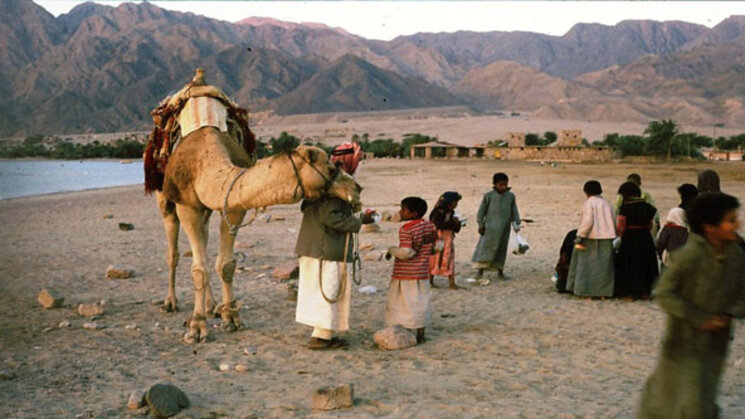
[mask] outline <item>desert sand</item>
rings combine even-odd
[[[387,285],[393,264],[384,260],[363,262],[362,282],[379,290],[370,296],[353,289],[348,351],[313,352],[305,348],[311,329],[294,322],[294,302],[286,300],[287,286],[271,277],[272,268],[295,260],[293,249],[301,217],[298,205],[272,207],[268,212],[285,220],[253,223],[238,233],[236,295],[243,305],[240,315],[245,327],[232,335],[213,328],[213,342],[187,346],[180,339],[194,302],[189,257],[183,256],[178,270],[177,291],[181,313],[163,314],[153,302],[166,296],[167,280],[164,231],[153,199],[138,186],[0,200],[0,369],[14,376],[0,381],[0,417],[139,417],[144,412],[127,410],[128,393],[167,380],[184,390],[193,404],[178,417],[283,417],[306,416],[383,417],[633,417],[645,379],[655,366],[665,316],[653,302],[597,301],[556,294],[550,280],[564,233],[576,226],[584,197],[581,184],[592,177],[601,181],[609,199],[629,172],[639,172],[663,214],[677,204],[676,185],[695,181],[697,171],[712,167],[722,175],[722,188],[745,202],[745,166],[741,163],[720,163],[636,165],[625,163],[543,165],[537,162],[384,160],[364,161],[359,175],[365,207],[393,213],[402,197],[419,194],[432,206],[440,192],[457,189],[464,197],[459,208],[470,222],[456,239],[457,280],[464,290],[433,290],[434,315],[425,344],[397,352],[383,352],[372,343],[372,334],[382,327]],[[475,213],[495,171],[507,171],[523,218],[534,221],[524,224],[523,234],[532,246],[526,255],[508,256],[506,272],[512,279],[484,287],[471,284],[470,257],[477,239]],[[718,398],[725,418],[745,417],[745,332],[738,326]],[[353,383],[356,404],[350,409],[321,413],[311,411],[311,394],[321,386]],[[383,222],[379,233],[361,233],[361,244],[372,243],[378,251],[396,243],[399,223]],[[96,322],[101,330],[85,330],[75,310],[78,303],[91,303],[106,300],[105,313]],[[44,287],[53,287],[65,297],[64,307],[46,310],[35,299]],[[134,267],[137,276],[130,279],[105,279],[104,274],[110,263]],[[214,264],[218,214],[214,214],[210,226],[210,264]],[[247,372],[219,371],[221,363],[247,364]],[[182,254],[190,249],[183,231],[179,242]],[[211,272],[211,285],[219,296],[219,279]],[[119,222],[133,223],[133,231],[120,231]],[[65,320],[71,327],[58,327]],[[446,278],[436,279],[444,287]]]

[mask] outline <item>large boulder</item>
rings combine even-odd
[[[151,417],[169,417],[178,413],[183,409],[189,407],[190,402],[186,394],[177,387],[169,383],[157,383],[148,389],[145,395],[145,399],[150,411]]]
[[[338,386],[339,387],[327,386],[323,387],[315,391],[312,397],[312,406],[313,410],[331,410],[345,408],[349,408],[353,406],[353,384]]]
[[[416,338],[411,332],[401,326],[398,325],[385,328],[376,332],[373,337],[375,343],[383,350],[399,350],[411,347],[417,345]]]

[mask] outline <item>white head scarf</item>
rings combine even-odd
[[[682,227],[686,227],[688,226],[685,212],[686,211],[679,207],[677,207],[670,210],[667,216],[666,222],[669,223],[675,224]]]

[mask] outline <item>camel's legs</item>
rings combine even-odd
[[[220,313],[222,320],[222,329],[231,332],[236,330],[240,327],[239,312],[239,306],[233,295],[233,290],[232,286],[236,263],[233,253],[235,240],[235,236],[231,235],[227,224],[223,218],[220,224],[220,240],[217,258],[215,268],[222,281],[222,302],[215,311]],[[231,224],[235,225],[239,225],[242,221],[245,215],[245,211],[230,212],[227,215]]]
[[[163,301],[162,309],[167,312],[178,311],[177,300],[175,294],[175,279],[179,258],[178,239],[180,223],[176,212],[175,205],[158,192],[156,195],[158,206],[162,216],[165,229],[168,247],[167,255],[167,260],[169,271],[168,296]]]
[[[194,282],[195,302],[193,315],[188,324],[189,329],[183,339],[188,343],[206,342],[208,335],[208,328],[206,320],[206,290],[209,284],[209,277],[208,272],[205,268],[207,264],[207,231],[205,227],[206,221],[209,217],[211,211],[181,205],[177,205],[177,212],[189,240],[193,256],[193,260],[191,270]]]
[[[209,279],[208,278],[205,288],[205,313],[214,313],[216,305]],[[205,210],[206,214],[204,218],[204,242],[205,256],[206,254],[206,250],[208,246],[209,236],[209,222],[212,211],[210,210]]]

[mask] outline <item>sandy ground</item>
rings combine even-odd
[[[283,221],[257,222],[239,232],[238,265],[248,271],[236,273],[235,290],[244,307],[240,314],[246,327],[231,335],[214,329],[214,342],[193,346],[182,343],[183,324],[193,306],[189,258],[184,256],[178,270],[177,294],[182,312],[163,314],[152,302],[166,296],[165,235],[152,197],[144,196],[141,187],[126,187],[0,201],[0,369],[14,373],[13,379],[0,381],[0,417],[137,417],[144,412],[126,409],[128,392],[167,380],[186,391],[193,404],[179,417],[288,417],[301,416],[392,417],[633,417],[644,381],[655,365],[664,316],[652,302],[594,301],[554,293],[550,279],[563,235],[577,224],[583,198],[582,182],[595,177],[612,193],[630,171],[639,172],[664,214],[677,203],[675,187],[682,182],[695,182],[697,170],[713,167],[723,176],[723,189],[745,201],[745,172],[742,164],[635,165],[620,163],[546,166],[528,162],[469,161],[433,162],[383,159],[365,162],[359,177],[366,206],[394,212],[401,197],[420,194],[432,205],[441,191],[458,190],[464,197],[459,210],[472,221],[456,239],[457,281],[466,289],[433,291],[434,318],[427,330],[428,343],[399,352],[383,352],[372,344],[372,334],[382,326],[387,285],[392,266],[390,262],[364,262],[363,285],[374,285],[379,291],[369,296],[353,291],[349,350],[315,353],[304,347],[311,330],[294,322],[294,303],[286,299],[287,286],[270,277],[271,268],[295,260],[292,251],[300,221],[299,205],[273,207],[269,213],[287,218]],[[482,194],[489,189],[491,176],[496,170],[509,172],[523,218],[535,220],[522,230],[532,246],[527,255],[508,257],[506,272],[513,279],[483,287],[469,285],[469,260],[478,236],[473,221]],[[725,418],[745,417],[745,332],[738,326],[719,397]],[[315,414],[311,409],[311,393],[321,386],[354,383],[355,407],[341,411]],[[103,330],[83,330],[84,319],[75,314],[76,304],[107,300],[106,313],[97,322]],[[396,243],[397,223],[383,223],[381,233],[361,233],[361,243],[373,243],[378,250]],[[65,307],[46,311],[35,299],[41,288],[52,286],[66,297]],[[133,266],[138,273],[134,279],[108,280],[103,277],[109,263]],[[220,363],[247,364],[248,372],[219,372]],[[214,261],[218,216],[212,216],[210,250]],[[134,231],[120,231],[118,222],[134,223]],[[189,248],[183,231],[179,242],[183,253]],[[212,287],[219,296],[219,279],[212,273]],[[57,327],[67,319],[72,327]]]

